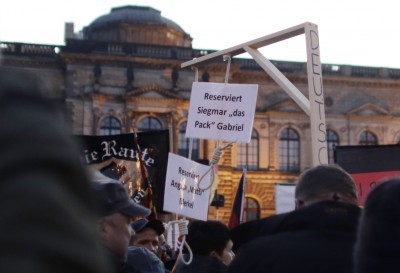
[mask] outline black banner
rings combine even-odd
[[[369,146],[356,145],[352,146],[337,146],[334,151],[335,162],[349,173],[350,173],[355,181],[359,195],[359,204],[363,205],[368,194],[371,190],[374,187],[383,179],[400,175],[400,145],[371,145]]]
[[[135,139],[135,133],[127,134],[100,136],[95,136],[77,135],[78,140],[81,144],[82,150],[81,157],[86,164],[93,165],[105,175],[121,181],[125,184],[130,183],[128,188],[132,189],[132,196],[141,204],[141,192],[144,192],[147,188],[142,178],[139,160],[140,156],[147,171],[147,177],[153,188],[153,196],[154,204],[158,211],[163,211],[163,203],[165,184],[165,179],[168,161],[169,145],[169,130],[160,130],[158,131],[141,132],[137,133],[138,143],[141,151],[136,150]]]

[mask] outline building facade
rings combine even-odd
[[[185,133],[191,87],[196,78],[192,69],[180,69],[181,63],[211,53],[216,50],[192,49],[192,37],[174,22],[161,16],[161,12],[149,7],[125,6],[112,9],[110,13],[99,17],[79,33],[75,33],[73,24],[67,22],[65,30],[65,46],[1,42],[2,65],[26,69],[37,75],[43,87],[43,92],[57,103],[64,114],[65,124],[76,134],[96,135],[113,134],[156,129],[168,129],[170,133],[170,148],[173,153],[188,156],[189,140],[185,138]],[[275,201],[274,192],[276,183],[293,183],[300,172],[312,166],[310,119],[285,92],[251,59],[233,58],[229,73],[229,83],[259,84],[257,104],[251,142],[247,144],[236,143],[225,150],[218,164],[219,174],[218,194],[224,195],[225,201],[222,207],[210,207],[209,218],[228,222],[233,201],[242,172],[243,165],[247,167],[246,206],[245,214],[248,220],[275,214]],[[323,64],[323,76],[329,161],[333,163],[333,149],[335,145],[395,144],[400,141],[400,69]],[[294,62],[271,61],[299,89],[308,97],[306,63]],[[210,82],[224,82],[227,65],[222,59],[199,67],[199,81]],[[215,146],[215,141],[204,139],[193,139],[192,159],[210,159]]]

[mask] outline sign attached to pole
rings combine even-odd
[[[220,83],[194,82],[192,88],[189,113],[186,132],[186,137],[209,139],[250,143],[253,125],[258,89],[258,85],[254,84],[234,84]]]
[[[207,221],[208,209],[210,194],[210,176],[211,172],[209,172],[210,166],[197,163],[186,158],[169,152],[166,180],[165,184],[164,205],[164,210],[170,212],[180,214],[192,218]]]
[[[208,61],[214,58],[227,55],[231,57],[247,52],[274,81],[293,99],[306,114],[310,116],[311,130],[311,138],[313,161],[313,166],[328,163],[327,150],[326,128],[322,76],[322,68],[320,58],[320,50],[318,29],[317,25],[306,21],[305,23],[268,35],[216,52],[191,60],[181,64],[181,68],[191,66]],[[302,34],[306,35],[307,63],[307,69],[309,97],[308,98],[288,80],[284,74],[279,71],[275,65],[264,56],[258,49]],[[198,126],[204,125],[198,122]],[[207,123],[203,124],[207,127]]]

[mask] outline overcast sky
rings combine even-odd
[[[172,20],[183,28],[193,39],[193,47],[197,49],[209,49],[220,50],[306,22],[311,22],[318,25],[320,40],[320,51],[322,63],[400,68],[400,28],[398,0],[244,0],[95,0],[3,0],[0,7],[0,40],[4,41],[64,45],[64,22],[74,22],[76,32],[88,25],[99,16],[109,13],[112,7],[127,5],[150,6],[161,11],[161,15]],[[297,37],[263,48],[264,55],[271,60],[306,61],[304,34]]]

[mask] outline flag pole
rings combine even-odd
[[[134,133],[134,145],[137,151],[139,162],[141,174],[143,181],[147,188],[147,196],[144,198],[150,198],[148,202],[151,202],[149,209],[151,210],[151,215],[148,217],[152,217],[156,220],[158,220],[158,217],[156,209],[154,203],[154,198],[152,186],[147,174],[147,170],[143,161],[142,154],[139,144],[138,137],[138,136],[135,130]]]
[[[242,174],[236,193],[233,204],[228,226],[229,228],[233,228],[242,223],[243,221],[243,215],[245,191],[246,179],[247,168],[243,166],[243,170]]]
[[[243,184],[241,185],[242,187],[242,194],[241,207],[240,212],[241,212],[240,216],[240,220],[239,222],[240,224],[243,223],[244,208],[245,204],[245,193],[246,185],[247,167],[245,166],[244,165],[242,173],[243,177]]]

